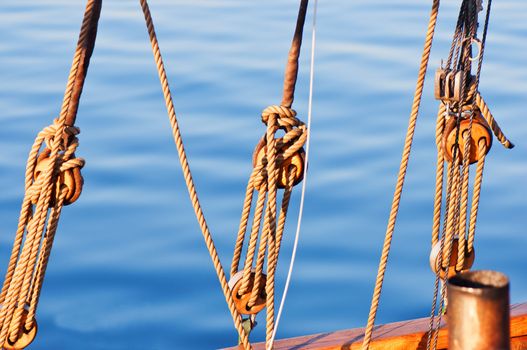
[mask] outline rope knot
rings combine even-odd
[[[264,109],[261,116],[263,123],[269,126],[269,118],[272,114],[275,118],[276,124],[279,128],[283,128],[287,129],[298,126],[303,124],[300,120],[296,118],[296,111],[289,107],[278,105],[271,105]]]
[[[269,188],[269,181],[276,181],[277,188],[284,188],[295,185],[302,181],[303,177],[305,162],[305,153],[303,146],[307,137],[307,129],[304,123],[296,117],[296,111],[288,107],[274,105],[266,108],[262,113],[262,120],[267,126],[267,132],[258,143],[253,154],[253,166],[255,170],[254,187],[258,189]],[[274,162],[274,174],[269,174],[269,162]],[[278,130],[283,131],[284,135],[279,138],[277,135]]]
[[[32,204],[36,204],[44,189],[47,188],[47,184],[55,183],[55,186],[51,186],[51,194],[50,207],[54,206],[57,199],[61,194],[65,190],[64,205],[69,205],[76,201],[81,194],[84,181],[82,176],[80,170],[85,164],[85,160],[75,157],[74,153],[68,157],[64,154],[57,154],[55,162],[51,156],[51,149],[45,148],[43,152],[38,156],[33,175],[33,182],[28,192],[31,197]],[[51,176],[46,176],[49,172]],[[49,178],[49,182],[45,181]]]
[[[64,190],[64,197],[63,204],[68,205],[76,201],[81,193],[84,182],[80,170],[85,164],[84,160],[76,157],[74,153],[78,146],[78,140],[76,136],[80,131],[78,127],[62,125],[56,118],[53,124],[43,129],[38,135],[31,154],[26,174],[26,191],[31,200],[32,204],[36,205],[42,196],[50,195],[49,206],[54,207]],[[43,151],[38,153],[43,144],[45,145]]]
[[[58,119],[55,119],[53,123],[41,131],[36,139],[43,139],[45,143],[47,148],[51,150],[64,151],[71,147],[77,148],[78,144],[78,140],[76,137],[80,132],[79,128],[74,126],[70,126],[66,125]]]

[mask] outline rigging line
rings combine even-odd
[[[379,305],[388,259],[396,223],[410,156],[417,121],[418,117],[429,60],[440,6],[440,0],[433,0],[420,66],[406,136],[393,199],[380,260],[367,324],[364,335],[363,341],[362,350],[368,350],[371,340],[376,316]]]
[[[147,0],[139,0],[143,12],[147,29],[158,74],[173,135],[180,163],[187,188],[198,223],[218,278],[241,343],[246,350],[252,349],[247,333],[243,327],[242,322],[242,318],[236,309],[234,302],[221,261],[201,206],[190,168],[179,126],[168,80],[163,60]]]
[[[316,26],[317,8],[318,0],[314,0],[314,10],[313,14],[311,46],[309,91],[308,104],[307,135],[305,146],[306,146],[305,161],[302,187],[297,225],[288,273],[285,284],[284,289],[276,319],[275,325],[269,345],[266,349],[271,350],[275,339],[290,284],[296,256],[300,234],[306,190],[307,178],[307,171],[309,162],[310,146],[311,125],[312,117],[312,110],[314,78],[314,65],[316,41]]]

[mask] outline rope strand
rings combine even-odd
[[[234,301],[231,295],[226,276],[222,266],[213,240],[201,207],[186,155],[176,115],[175,110],[163,61],[156,35],[153,22],[149,8],[146,0],[139,0],[143,11],[157,69],[165,101],[171,127],[185,181],[194,210],[197,219],[216,272],[230,312],[242,344],[246,350],[252,349],[248,337],[247,332],[243,329],[241,317],[235,307]]]
[[[78,146],[78,129],[73,127],[90,59],[94,48],[102,0],[89,0],[87,3],[76,49],[65,92],[60,115],[51,125],[43,129],[37,136],[28,157],[25,176],[25,192],[12,251],[0,297],[2,307],[0,311],[0,348],[9,341],[9,346],[17,347],[20,334],[27,333],[30,339],[36,335],[36,325],[35,316],[48,262],[63,206],[73,203],[81,194],[83,181],[80,170],[84,165],[84,160],[75,157],[75,151]],[[23,339],[24,347],[28,345]]]
[[[362,347],[363,350],[368,350],[371,341],[374,324],[378,308],[385,273],[387,265],[390,248],[396,221],[410,155],[416,123],[419,111],[427,69],[432,45],[440,4],[440,0],[434,0],[433,3],[428,26],[423,53],[420,66],[416,88],[413,101],[405,143],[396,186],[388,223],[376,281],[369,315]]]

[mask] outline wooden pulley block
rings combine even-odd
[[[2,349],[7,350],[23,350],[32,343],[35,338],[38,331],[38,326],[36,321],[34,318],[33,322],[33,326],[28,331],[23,325],[19,331],[16,341],[10,341],[9,336],[3,345]],[[28,315],[28,310],[24,309],[21,320],[21,323],[25,323]],[[12,333],[9,330],[8,334]]]
[[[465,252],[465,258],[463,268],[461,271],[456,271],[456,268],[458,256],[458,239],[459,238],[455,237],[452,243],[452,247],[450,261],[448,265],[449,266],[448,273],[448,278],[455,276],[459,272],[469,270],[473,265],[475,258],[474,248],[471,253]],[[437,242],[432,248],[429,259],[431,268],[435,275],[437,273],[437,269],[439,264],[440,254],[440,242]],[[444,260],[441,268],[440,275],[441,279],[445,279],[446,269],[446,264]],[[446,243],[444,248],[446,250]]]
[[[60,190],[62,185],[65,185],[67,189],[67,193],[64,201],[64,205],[69,205],[76,201],[79,197],[82,191],[84,180],[78,166],[60,173],[56,181],[56,185],[53,191],[50,206],[54,206],[55,202],[55,199]],[[34,171],[34,178],[35,180],[50,166],[51,160],[49,156],[51,152],[47,147],[39,156],[37,160],[37,164]]]
[[[239,313],[248,315],[257,314],[265,308],[267,296],[265,291],[266,281],[266,275],[262,273],[262,279],[260,283],[258,297],[253,305],[249,307],[249,301],[251,298],[252,290],[254,285],[255,275],[254,268],[251,273],[247,290],[243,295],[239,295],[239,289],[241,288],[244,270],[240,271],[233,275],[229,281],[228,285],[230,289],[236,308]]]
[[[470,146],[469,164],[476,163],[479,159],[479,141],[484,138],[486,145],[486,154],[488,153],[492,145],[492,132],[487,123],[481,115],[480,111],[476,110],[473,119],[472,124]],[[450,118],[447,122],[443,135],[443,150],[446,158],[450,163],[452,161],[455,145],[457,129],[456,128],[456,118]],[[464,119],[459,122],[459,127],[458,146],[459,144],[458,155],[459,163],[461,163],[464,155],[465,143],[465,135],[469,128],[470,120],[468,119]]]
[[[302,181],[304,173],[305,159],[305,152],[303,148],[301,148],[290,157],[284,160],[280,166],[278,178],[277,187],[282,189],[286,187],[288,181],[289,169],[293,168],[294,173],[295,173],[294,177],[293,186],[296,185]],[[253,165],[254,167],[261,162],[265,155],[267,151],[265,141],[266,140],[262,138],[257,145],[253,154]],[[284,145],[282,151],[288,147]]]
[[[468,74],[464,71],[454,71],[447,69],[440,68],[436,70],[434,89],[434,94],[436,99],[449,102],[460,102],[462,97],[463,83],[467,81],[466,78]]]

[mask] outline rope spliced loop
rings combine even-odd
[[[97,32],[97,26],[102,4],[102,0],[88,0],[78,42],[68,80],[60,114],[50,126],[44,128],[37,136],[29,154],[25,176],[25,192],[12,251],[0,298],[0,345],[3,350],[20,350],[25,348],[35,339],[38,327],[35,317],[44,278],[60,216],[63,206],[74,203],[82,193],[83,179],[80,171],[85,163],[83,159],[76,157],[75,152],[79,144],[77,136],[81,130],[74,126],[79,102],[91,55],[93,51]]]

